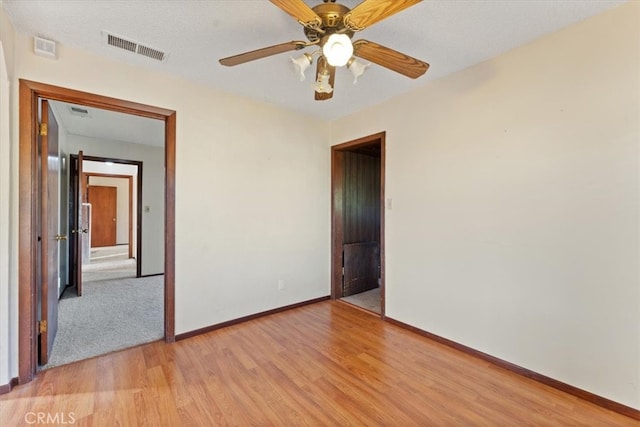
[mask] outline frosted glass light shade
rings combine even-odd
[[[306,53],[297,58],[290,57],[294,68],[296,75],[298,75],[301,81],[305,81],[305,75],[304,73],[308,67],[312,64],[312,55]]]
[[[314,86],[315,91],[319,93],[332,93],[333,89],[329,82],[330,76],[327,74],[318,74],[316,82]]]
[[[368,63],[364,63],[359,61],[355,58],[354,58],[348,63],[348,68],[352,73],[354,77],[354,79],[353,83],[356,84],[357,82],[358,77],[359,77],[364,74],[365,70],[372,64]]]
[[[324,57],[331,66],[345,66],[353,54],[353,46],[350,38],[345,34],[331,34],[326,41],[322,49]]]

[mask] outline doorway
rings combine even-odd
[[[40,192],[38,184],[38,165],[45,162],[38,162],[38,137],[39,133],[38,118],[38,102],[43,99],[73,103],[155,119],[163,121],[165,130],[164,157],[165,169],[164,214],[164,338],[166,342],[175,342],[175,290],[175,151],[176,115],[175,111],[20,79],[19,90],[20,117],[19,174],[19,335],[18,363],[20,383],[30,382],[34,377],[37,369],[37,355],[39,334],[48,333],[53,329],[37,321],[40,316],[38,296],[42,290],[37,260],[37,252],[41,246],[38,239],[41,223],[45,220],[38,215],[40,203]]]
[[[378,314],[384,319],[384,265],[384,208],[385,152],[385,131],[332,147],[332,276],[331,299],[339,299]]]
[[[82,177],[85,185],[79,185],[78,155],[70,154],[69,205],[69,230],[77,229],[86,230],[82,235],[83,240],[81,257],[76,256],[77,245],[69,245],[69,258],[71,262],[71,269],[69,285],[78,289],[77,282],[85,283],[91,281],[142,276],[143,220],[142,211],[142,182],[143,162],[132,160],[101,157],[86,155],[83,151],[82,162]],[[78,205],[77,193],[82,187],[86,193],[82,205]],[[75,224],[77,218],[83,218],[83,226]],[[82,215],[77,211],[83,209]]]

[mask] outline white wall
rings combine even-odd
[[[104,174],[127,175],[132,177],[132,196],[131,194],[132,224],[131,226],[133,231],[132,251],[135,256],[136,250],[137,210],[137,166],[126,164],[107,164],[106,162],[86,161],[83,162],[83,171]],[[118,244],[127,243],[129,238],[128,229],[129,216],[128,212],[129,198],[129,179],[118,178],[97,177],[93,176],[90,181],[106,182],[98,185],[118,186],[118,225],[118,234],[120,235],[117,239]]]
[[[0,41],[0,347],[8,345],[10,333],[9,324],[10,320],[9,285],[10,278],[9,269],[9,244],[10,228],[9,224],[10,210],[10,138],[9,127],[10,117],[9,113],[10,107],[9,93],[10,87],[3,45]],[[0,384],[7,384],[9,379],[9,358],[7,352],[1,352],[0,357]]]
[[[85,156],[92,156],[126,160],[142,161],[142,205],[150,207],[150,212],[143,213],[142,224],[142,250],[141,275],[159,274],[164,272],[164,148],[153,146],[92,138],[69,133],[67,145],[70,153],[77,153],[82,149]],[[92,170],[96,171],[95,166]]]
[[[116,187],[116,245],[129,245],[129,179],[125,178],[102,177],[98,176],[91,176],[89,179],[89,186],[97,186]]]
[[[335,123],[331,142],[336,144],[380,131],[387,130],[386,191],[394,209],[386,211],[386,312],[388,316],[634,408],[640,408],[639,148],[640,90],[640,3],[632,2],[449,77],[426,85],[423,89]]]
[[[16,326],[18,321],[17,304],[17,288],[10,285],[17,282],[17,255],[14,250],[13,244],[17,238],[16,227],[11,227],[17,218],[17,191],[15,191],[17,180],[13,180],[18,150],[12,147],[12,142],[17,134],[11,129],[10,124],[17,112],[11,90],[14,76],[14,33],[13,28],[2,8],[2,0],[0,0],[0,385],[8,384],[17,369],[17,351],[7,351],[17,347],[18,338]]]
[[[57,61],[32,55],[30,37],[16,33],[16,77],[177,110],[176,197],[176,333],[182,333],[255,313],[327,295],[329,291],[330,192],[329,131],[327,124],[302,115],[220,92],[173,77],[129,66],[59,45]],[[17,171],[13,171],[12,185],[17,191]],[[285,281],[285,290],[278,291],[279,279]],[[13,251],[18,250],[15,237],[11,242]],[[12,137],[12,146],[17,147],[17,135]],[[17,130],[17,104],[13,124]],[[11,290],[16,293],[17,283],[12,281]],[[12,355],[17,354],[17,346],[12,346]],[[14,80],[14,95],[18,83]],[[17,298],[11,304],[17,308]],[[17,321],[11,326],[17,331]]]

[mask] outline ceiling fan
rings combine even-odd
[[[354,34],[390,16],[418,3],[423,0],[364,0],[352,9],[331,0],[325,0],[311,9],[303,0],[269,0],[275,5],[296,19],[304,28],[304,33],[308,41],[292,41],[247,52],[218,60],[222,65],[233,66],[270,56],[290,51],[300,50],[310,46],[317,46],[321,48],[311,53],[305,53],[298,58],[290,58],[304,81],[304,71],[313,63],[313,57],[318,55],[315,86],[315,100],[326,100],[332,98],[333,94],[336,67],[347,66],[353,74],[356,80],[370,64],[361,63],[356,57],[364,59],[414,79],[424,74],[429,69],[429,64],[394,50],[364,39],[350,41]]]

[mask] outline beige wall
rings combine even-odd
[[[120,141],[108,140],[69,134],[67,142],[69,152],[76,153],[83,149],[84,155],[126,160],[142,161],[142,206],[149,206],[150,210],[142,213],[142,244],[141,275],[148,275],[164,273],[164,149],[156,146],[128,143]]]
[[[116,225],[116,244],[119,245],[129,244],[129,187],[129,179],[123,178],[118,178],[91,176],[89,179],[89,185],[113,187],[115,187],[117,196],[116,203]]]
[[[13,184],[12,169],[16,167],[12,159],[17,159],[17,151],[10,145],[14,135],[10,125],[17,110],[13,109],[12,88],[14,72],[14,30],[4,11],[0,0],[0,385],[7,384],[13,376],[14,369],[17,365],[16,352],[8,352],[7,348],[17,348],[17,329],[12,326],[17,325],[18,315],[16,308],[17,294],[17,289],[9,284],[16,282],[17,272],[17,255],[13,248],[12,244],[17,238],[16,227],[11,227],[17,218],[17,204],[12,202],[17,199]]]
[[[131,242],[132,252],[135,256],[136,252],[137,208],[137,166],[126,164],[107,164],[102,162],[88,161],[83,161],[83,170],[85,173],[90,172],[102,174],[130,176],[132,188],[131,199],[132,220],[131,227],[133,234],[133,238]],[[129,240],[129,178],[123,178],[99,177],[93,176],[91,179],[91,183],[95,182],[99,185],[114,186],[118,187],[118,229],[117,244],[127,244]],[[161,204],[164,193],[164,185],[160,190]],[[159,265],[163,265],[161,259]]]
[[[380,131],[387,131],[386,195],[392,199],[392,210],[386,210],[387,273],[386,308],[388,316],[634,408],[640,408],[639,148],[640,90],[640,3],[632,2],[449,77],[427,84],[423,89],[334,123],[332,143],[340,143]]]
[[[2,7],[3,1],[0,0],[0,41],[2,42],[6,65],[9,78],[13,78],[15,66],[14,54],[15,34],[13,26],[7,15]]]

